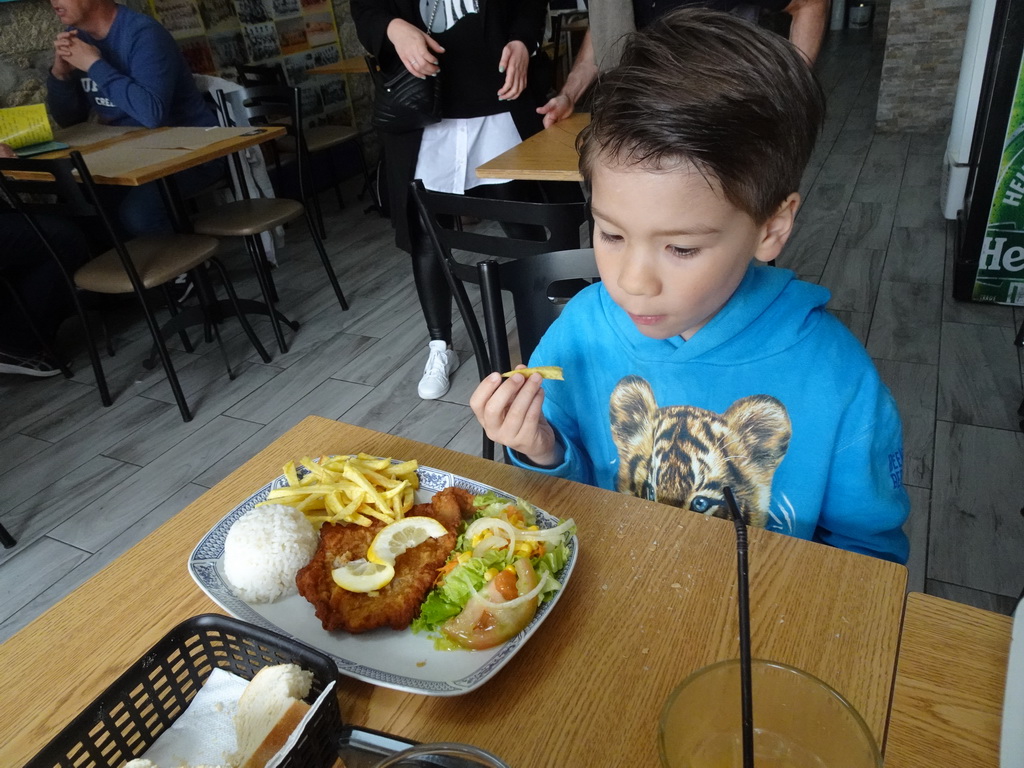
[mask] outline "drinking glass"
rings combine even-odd
[[[850,703],[828,685],[808,673],[778,662],[754,659],[751,666],[755,768],[881,768],[881,758],[869,728]],[[742,768],[743,764],[739,659],[715,663],[694,672],[671,693],[663,709],[658,733],[660,760],[665,768]]]
[[[510,768],[510,766],[495,755],[487,751],[471,745],[451,742],[438,742],[417,745],[388,756],[374,766],[374,768],[389,768],[393,766],[410,765],[423,765],[414,758],[429,756],[449,756],[465,758],[488,768]]]

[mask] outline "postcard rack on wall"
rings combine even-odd
[[[349,123],[352,116],[346,93],[346,81],[341,78],[308,76],[308,69],[339,61],[343,57],[331,0],[149,0],[152,13],[175,38],[193,72],[233,78],[239,65],[249,64],[281,64],[290,85],[302,87],[304,113],[311,123],[334,121],[339,117]]]

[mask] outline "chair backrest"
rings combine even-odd
[[[245,86],[278,85],[288,85],[283,67],[279,63],[271,65],[264,64],[256,65],[250,64],[237,66],[238,80],[239,84]]]
[[[309,180],[308,153],[304,133],[301,88],[277,85],[260,85],[229,91],[218,90],[217,98],[226,121],[231,125],[256,126],[274,124],[286,128],[289,135],[294,137],[297,155],[296,162],[301,199],[307,199],[309,191],[307,187]],[[241,160],[235,152],[233,160],[239,173]],[[279,122],[283,117],[285,122]]]
[[[81,154],[73,150],[68,157],[53,159],[40,159],[0,158],[0,191],[16,211],[23,215],[56,261],[61,262],[44,231],[38,224],[35,216],[43,214],[80,218],[91,217],[100,219],[107,236],[113,245],[134,288],[141,298],[145,289],[126,248],[114,221],[101,202],[96,185]]]
[[[481,288],[483,313],[487,334],[491,371],[506,371],[511,368],[502,291],[508,291],[512,296],[516,319],[516,326],[522,362],[527,362],[544,333],[559,315],[568,299],[579,290],[581,282],[592,282],[599,279],[593,248],[584,248],[528,255],[520,259],[500,263],[495,260],[486,260],[477,265]]]
[[[476,263],[458,260],[452,252],[460,251],[478,255],[514,259],[550,252],[580,247],[580,228],[587,220],[586,203],[537,203],[488,199],[426,190],[421,180],[412,181],[412,196],[429,238],[441,260],[444,271],[470,336],[481,377],[496,369],[490,362],[478,320],[466,293],[464,283],[481,283]],[[509,237],[502,234],[461,230],[459,222],[462,215],[503,224],[526,225],[545,230],[543,239],[532,240]]]

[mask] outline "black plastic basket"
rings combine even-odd
[[[41,750],[25,768],[119,768],[127,761],[142,755],[188,706],[214,668],[221,668],[249,680],[263,667],[294,662],[314,675],[309,699],[310,704],[337,676],[335,664],[327,655],[278,634],[224,615],[204,614],[186,620],[173,629]],[[298,743],[283,762],[282,768],[328,768],[336,759],[337,734],[342,725],[336,696],[329,696]]]

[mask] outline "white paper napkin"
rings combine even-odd
[[[218,668],[213,670],[200,690],[187,708],[164,733],[160,735],[143,756],[162,768],[175,768],[182,765],[229,765],[228,758],[237,748],[234,721],[238,700],[248,683],[246,679]]]

